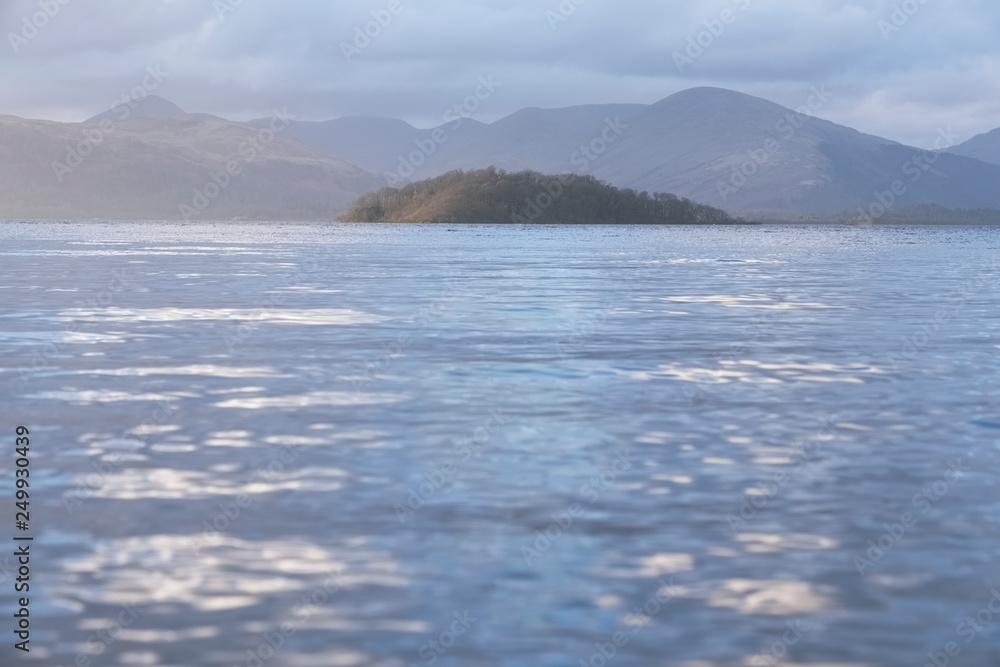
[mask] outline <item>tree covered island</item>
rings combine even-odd
[[[588,175],[546,175],[532,171],[509,172],[491,167],[482,170],[466,171],[457,170],[398,188],[386,187],[361,196],[339,220],[345,222],[559,224],[731,224],[744,222],[718,209],[665,193],[637,192],[631,189],[619,189]]]

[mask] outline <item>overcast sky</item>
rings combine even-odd
[[[160,83],[145,77],[153,91],[186,109],[242,120],[265,115],[275,106],[285,106],[300,119],[325,119],[348,115],[397,116],[423,127],[439,124],[445,110],[475,92],[481,77],[492,77],[500,86],[480,104],[475,116],[487,123],[526,106],[557,107],[588,103],[628,102],[651,103],[686,88],[710,84],[760,96],[793,108],[806,103],[812,86],[823,86],[833,95],[817,116],[912,145],[931,146],[939,129],[950,127],[963,139],[1000,126],[1000,3],[993,0],[563,0],[199,0],[0,0],[0,22],[6,39],[0,47],[0,113],[70,121],[81,120],[103,110],[142,82],[148,66],[169,73]],[[356,37],[375,17],[387,25],[369,24],[370,44]]]

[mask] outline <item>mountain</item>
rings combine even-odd
[[[293,121],[286,132],[309,145],[384,176],[389,183],[414,180],[458,169],[475,169],[490,166],[515,171],[529,168],[541,171],[568,171],[570,155],[578,148],[582,137],[602,126],[608,113],[629,117],[645,109],[645,105],[594,105],[555,110],[526,108],[489,125],[470,118],[455,118],[449,122],[431,129],[419,129],[401,120],[365,117],[348,117],[323,122]],[[250,122],[261,125],[261,119]]]
[[[652,105],[618,104],[580,106],[560,109],[525,108],[489,125],[458,133],[439,145],[406,179],[428,178],[457,169],[479,169],[492,165],[512,171],[526,169],[549,173],[587,173],[618,187],[667,192],[739,213],[794,214],[827,214],[881,207],[880,199],[894,207],[931,203],[954,208],[1000,208],[1000,168],[950,152],[928,157],[924,151],[799,113],[763,99],[719,88],[694,88],[677,93]],[[358,147],[379,145],[377,160],[367,163],[368,168],[384,170],[386,161],[414,151],[414,135],[409,133],[396,144],[383,131],[353,127],[350,139]],[[811,98],[814,108],[821,109],[826,95],[818,89]],[[330,133],[346,132],[346,127],[326,126]],[[320,148],[307,136],[297,136]]]
[[[949,152],[959,155],[976,159],[988,163],[1000,165],[1000,128],[978,135],[963,143],[951,148]]]
[[[0,116],[0,218],[223,219],[239,218],[332,220],[361,194],[384,184],[377,176],[277,132],[272,134],[259,127],[202,114],[187,114],[160,98],[146,98],[126,115],[121,106],[82,123],[61,123]]]
[[[871,207],[881,199],[896,206],[930,203],[959,208],[1000,207],[1000,168],[942,152],[929,161],[925,151],[866,134],[813,117],[804,116],[769,101],[721,89],[699,88],[680,92],[651,106],[593,166],[591,173],[610,182],[642,190],[658,188],[708,204],[738,211],[828,213]]]
[[[130,117],[163,118],[175,118],[187,115],[180,107],[158,96],[152,95],[140,99],[123,102],[108,110],[85,121],[86,124],[95,124],[105,119],[115,121]]]
[[[320,150],[373,172],[380,173],[388,168],[399,155],[401,150],[423,136],[424,132],[401,120],[372,117],[347,117],[321,122],[303,121],[292,121],[287,129],[286,134]],[[266,126],[268,119],[259,119],[250,122],[259,126]]]
[[[373,117],[346,117],[327,121],[292,121],[286,131],[288,135],[329,154],[376,173],[389,174],[394,178],[402,165],[409,165],[418,171],[428,158],[450,143],[461,146],[487,125],[469,118],[454,121],[433,129],[419,129],[402,120]],[[266,124],[267,119],[259,119],[250,122],[260,126]],[[420,154],[416,159],[410,159],[414,153]],[[398,175],[399,179],[408,180],[406,176]]]
[[[455,171],[496,167],[509,171],[588,174],[615,187],[669,193],[745,216],[825,215],[931,204],[956,209],[1000,209],[1000,129],[975,138],[947,152],[933,153],[866,134],[741,93],[715,88],[692,88],[651,104],[586,105],[559,109],[525,108],[488,125],[455,115],[439,127],[421,130],[403,121],[385,118],[351,117],[322,122],[265,119],[243,124],[204,114],[190,114],[156,95],[120,105],[83,123],[59,123],[0,115],[0,217],[230,218],[333,219],[362,194],[386,185],[398,186]],[[824,91],[814,88],[809,101],[820,112],[826,99]],[[266,127],[274,121],[282,125],[273,136]],[[227,163],[238,175],[225,174]]]
[[[523,109],[478,130],[443,144],[438,152],[427,161],[425,172],[444,172],[456,169],[475,169],[490,165],[511,171],[529,169],[542,172],[569,172],[572,167],[571,158],[583,142],[587,141],[604,127],[606,119],[618,117],[629,120],[646,108],[642,105],[615,104],[611,105],[589,105],[551,110],[536,108]]]

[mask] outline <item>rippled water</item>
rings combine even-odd
[[[1000,665],[1000,616],[987,609],[1000,585],[1000,318],[999,229],[943,227],[847,228],[496,227],[212,224],[0,224],[0,391],[7,442],[19,423],[32,429],[32,647],[39,664],[69,666],[81,653],[92,665],[460,666],[600,666],[925,665],[929,652],[953,665]],[[1,572],[4,615],[13,607],[9,555]],[[5,629],[0,662],[21,657]],[[12,456],[0,461],[3,484],[12,486]]]

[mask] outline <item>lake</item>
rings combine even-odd
[[[31,431],[31,655],[45,665],[280,666],[727,667],[741,665],[1000,665],[1000,229],[979,227],[856,227],[408,226],[236,223],[7,223],[0,223],[0,393],[10,451],[19,424]],[[0,556],[4,614],[14,607],[15,557]],[[0,461],[5,497],[13,495],[14,452]],[[0,662],[22,658],[5,628]]]

